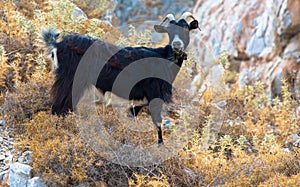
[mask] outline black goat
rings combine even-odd
[[[181,19],[176,20],[172,14],[167,15],[160,25],[154,25],[155,30],[160,33],[168,33],[169,39],[169,44],[164,47],[157,48],[137,47],[128,47],[122,48],[108,60],[102,69],[97,79],[96,88],[104,94],[113,91],[113,85],[117,77],[122,71],[126,67],[130,64],[139,60],[152,57],[164,59],[172,62],[180,67],[187,56],[184,51],[189,43],[189,31],[198,28],[198,21],[188,12],[182,15]],[[43,39],[46,44],[49,53],[54,63],[56,78],[51,90],[52,110],[52,114],[65,115],[68,111],[73,110],[77,103],[72,102],[72,88],[75,74],[79,63],[84,54],[94,42],[98,42],[103,45],[108,44],[100,40],[86,36],[77,34],[69,34],[64,36],[60,42],[55,42],[59,34],[52,30],[45,30],[43,33]],[[156,126],[158,131],[158,143],[163,143],[161,124],[162,120],[161,115],[161,111],[163,102],[170,102],[172,97],[172,83],[178,72],[177,70],[171,82],[154,77],[146,78],[134,85],[129,95],[129,100],[147,100],[146,104],[130,108],[130,112],[134,115],[137,115],[141,108],[146,105],[150,107],[150,114],[153,122]],[[127,98],[120,92],[114,94],[124,98]],[[186,20],[188,18],[194,18],[189,25]],[[162,102],[157,102],[149,103],[153,100],[158,98]],[[168,20],[168,26],[162,25]],[[82,92],[86,88],[81,88]]]

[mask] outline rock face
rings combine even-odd
[[[118,3],[114,11],[116,16],[118,17],[119,23],[121,26],[125,24],[137,22],[143,22],[149,20],[157,20],[159,16],[164,16],[169,13],[172,13],[177,15],[181,15],[183,12],[188,11],[191,9],[197,0],[154,0],[150,1],[136,0],[118,0]]]
[[[300,22],[300,0],[272,0],[268,1],[258,0],[209,0],[207,1],[199,0],[194,8],[194,15],[200,22],[200,26],[203,31],[199,34],[195,35],[193,39],[192,48],[196,49],[197,56],[204,69],[213,62],[222,51],[226,50],[233,62],[238,64],[239,70],[239,83],[240,87],[247,84],[251,84],[257,81],[261,81],[267,85],[266,90],[272,98],[281,95],[281,79],[283,78],[287,80],[295,98],[300,98]]]

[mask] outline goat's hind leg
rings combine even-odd
[[[128,113],[127,116],[131,118],[132,118],[136,117],[141,110],[144,106],[133,106],[128,109]]]

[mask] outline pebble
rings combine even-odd
[[[296,147],[300,147],[300,139],[299,135],[295,134],[293,134],[289,136],[286,141],[285,144],[290,144]]]
[[[290,153],[291,152],[289,148],[284,148],[283,151],[285,153]]]
[[[171,123],[169,120],[165,119],[164,121],[163,119],[163,124],[165,128],[169,128]]]
[[[5,126],[6,121],[4,120],[0,120],[0,126]]]

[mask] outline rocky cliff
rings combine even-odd
[[[266,1],[260,0],[209,0],[207,1],[199,0],[194,7],[194,13],[196,18],[200,20],[203,33],[194,36],[193,48],[197,49],[197,55],[203,67],[211,63],[223,50],[227,51],[232,63],[236,65],[239,76],[238,80],[240,87],[260,81],[266,84],[266,90],[270,95],[271,98],[281,96],[282,78],[286,79],[292,92],[294,97],[299,98],[300,96],[300,0],[270,0]]]

